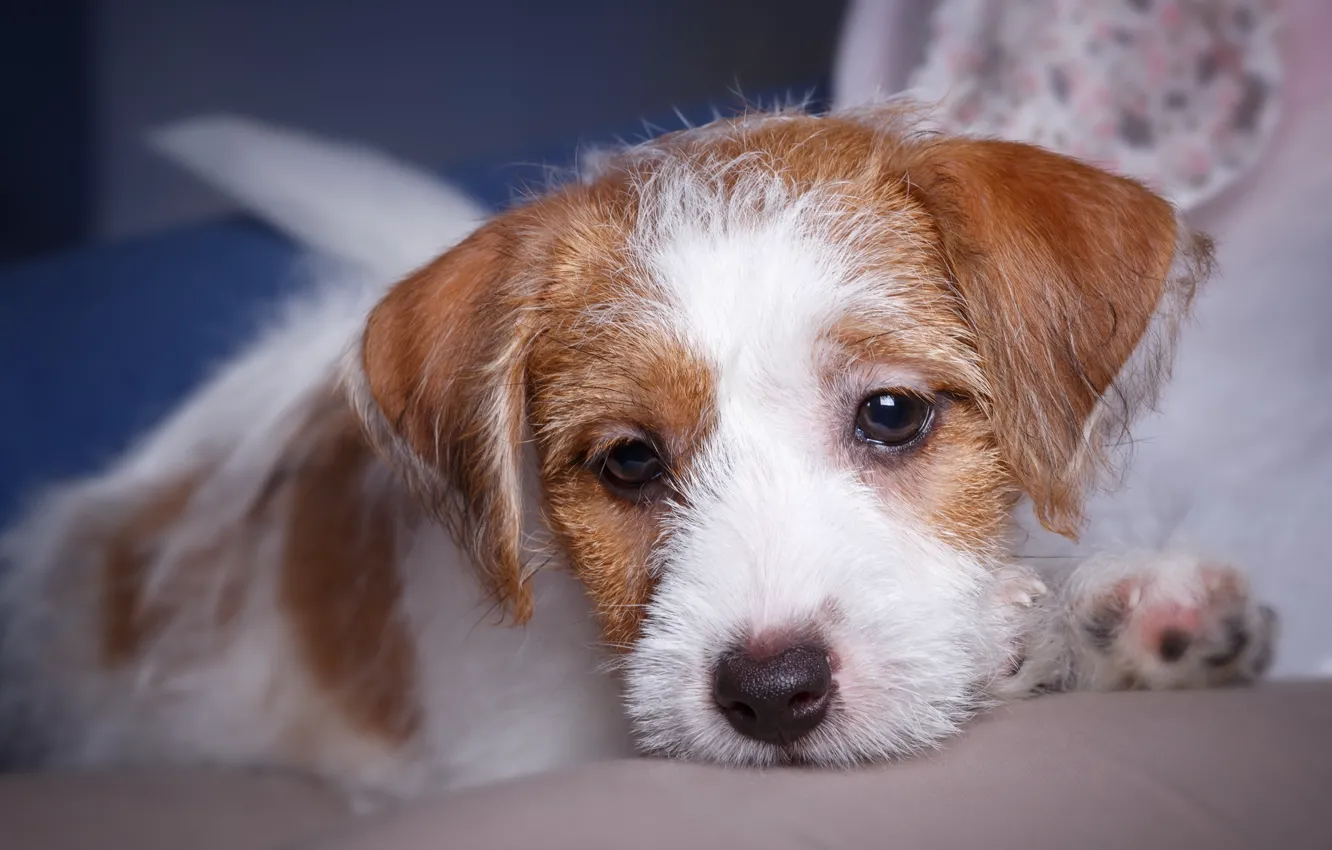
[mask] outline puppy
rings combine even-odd
[[[792,111],[742,116],[665,136],[601,159],[593,171],[495,218],[387,291],[333,286],[300,304],[109,472],[54,491],[4,538],[7,686],[38,758],[49,766],[174,761],[297,768],[359,790],[406,797],[637,751],[735,765],[847,765],[884,760],[935,746],[993,702],[1050,690],[1199,687],[1251,681],[1270,664],[1276,622],[1234,567],[1186,553],[1098,553],[1073,568],[1023,565],[1015,512],[1028,511],[1048,530],[1076,537],[1087,492],[1119,459],[1116,450],[1167,374],[1178,329],[1210,267],[1210,245],[1143,186],[1031,146],[915,134],[903,109],[815,116]]]

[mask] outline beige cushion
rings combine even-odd
[[[0,848],[15,850],[239,850],[280,847],[330,829],[349,820],[339,798],[308,784],[287,778],[218,772],[136,772],[0,777]]]
[[[692,848],[937,848],[1037,850],[1282,848],[1332,849],[1332,683],[1195,693],[1083,695],[1037,699],[975,725],[969,734],[932,757],[883,768],[845,773],[782,770],[763,774],[662,762],[616,763],[451,796],[369,823],[339,841],[310,845],[321,850],[402,850],[494,848],[688,850]]]
[[[0,780],[0,847],[45,850],[85,848],[400,850],[495,848],[671,848],[724,848],[871,847],[1051,850],[1234,848],[1332,849],[1332,681],[1197,693],[1082,695],[1043,698],[999,712],[937,754],[896,765],[850,772],[780,770],[762,773],[653,761],[610,763],[427,800],[396,812],[358,819],[347,816],[330,794],[293,780],[237,774],[127,773]]]

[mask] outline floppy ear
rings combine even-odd
[[[446,254],[396,285],[370,314],[357,358],[349,370],[350,393],[375,447],[403,474],[417,498],[448,527],[479,569],[483,584],[520,624],[531,615],[531,594],[524,582],[521,458],[525,403],[525,355],[527,332],[521,318],[531,299],[523,293],[512,233],[502,218],[487,224]]]
[[[984,399],[1005,458],[1047,528],[1073,538],[1082,522],[1085,492],[1110,448],[1125,442],[1127,426],[1141,409],[1152,404],[1171,364],[1178,327],[1193,299],[1196,287],[1210,272],[1211,242],[1181,226],[1171,205],[1138,184],[1036,147],[1007,142],[951,139],[925,143],[908,171],[912,190],[937,222],[939,243],[975,338],[989,386]]]

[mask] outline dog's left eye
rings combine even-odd
[[[902,447],[911,443],[926,430],[932,420],[933,408],[931,402],[917,395],[901,391],[889,391],[876,394],[866,399],[859,408],[855,423],[855,435],[859,440],[888,447]]]
[[[632,491],[640,489],[661,477],[664,471],[662,462],[656,451],[647,442],[640,440],[632,440],[616,444],[605,455],[601,466],[603,480],[614,489],[622,491]]]

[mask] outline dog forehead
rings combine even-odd
[[[902,354],[928,356],[957,336],[957,310],[947,299],[946,273],[937,260],[930,220],[900,181],[884,180],[885,167],[866,165],[867,153],[839,162],[824,143],[817,157],[798,133],[735,132],[710,129],[701,144],[657,152],[563,192],[544,219],[556,237],[544,289],[544,334],[551,339],[543,371],[564,390],[611,378],[640,407],[670,405],[675,394],[654,389],[681,384],[675,363],[688,363],[690,401],[707,397],[704,408],[725,407],[730,401],[809,407],[830,364],[827,355],[891,360]],[[555,404],[578,406],[589,394],[580,390],[554,395]],[[801,133],[827,142],[812,123]],[[867,338],[878,344],[866,346],[847,345]],[[863,130],[848,137],[862,143]]]
[[[685,342],[699,358],[715,367],[721,387],[764,384],[776,390],[807,390],[828,364],[823,357],[845,343],[852,327],[869,335],[921,343],[933,325],[950,326],[957,321],[953,309],[939,310],[942,272],[933,264],[917,208],[884,204],[881,198],[866,197],[852,182],[812,183],[779,168],[753,167],[743,161],[709,170],[691,166],[662,169],[642,190],[639,215],[628,238],[628,254],[633,258],[652,306],[640,314],[662,334]]]
[[[795,359],[807,359],[820,332],[831,325],[858,293],[847,279],[839,252],[812,234],[795,209],[777,211],[745,221],[711,221],[706,212],[673,223],[648,222],[652,231],[641,236],[643,262],[654,286],[663,291],[664,315],[673,333],[689,341],[701,356],[727,373],[771,365],[780,372]],[[723,199],[704,199],[697,203],[724,203]]]

